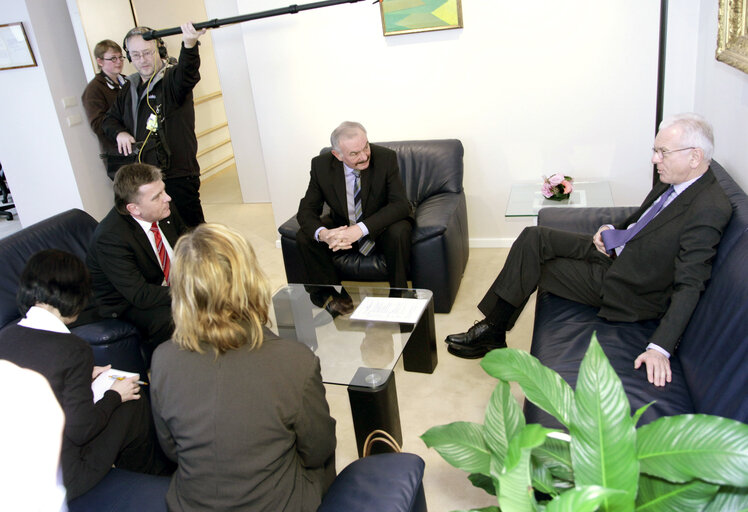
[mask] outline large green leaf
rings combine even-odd
[[[719,486],[696,480],[686,483],[676,484],[657,478],[641,474],[639,482],[639,491],[636,501],[636,512],[678,512],[694,510],[701,510],[706,504],[710,502],[717,491]]]
[[[486,409],[484,424],[484,437],[486,444],[493,454],[503,464],[509,441],[525,424],[524,416],[517,402],[511,394],[509,383],[503,381],[499,381],[492,394]]]
[[[553,429],[549,429],[537,424],[527,424],[510,440],[509,448],[504,463],[507,471],[513,469],[518,462],[521,456],[521,452],[526,449],[531,450],[542,445],[545,441],[548,435],[557,431]]]
[[[490,475],[490,454],[484,440],[482,425],[470,422],[455,422],[450,424],[433,427],[423,434],[421,438],[428,447],[433,448],[450,464],[469,473],[480,473]]]
[[[748,511],[748,489],[744,488],[739,489],[731,486],[722,486],[709,505],[701,512],[744,512]]]
[[[554,481],[553,476],[549,470],[549,469],[531,455],[531,479],[533,487],[537,490],[550,496],[555,496],[560,493],[554,486]]]
[[[650,424],[640,427],[637,432],[638,455],[642,472],[674,482],[684,482],[696,478],[722,485],[748,486],[748,425],[727,418],[705,415],[680,415],[660,418]]]
[[[531,424],[526,426],[521,430],[510,440],[503,469],[492,464],[491,469],[492,477],[497,478],[499,482],[499,506],[503,512],[534,512],[536,508],[531,476],[530,459],[532,449],[542,444],[547,434],[553,431],[536,424]]]
[[[521,449],[515,465],[510,469],[505,468],[498,478],[499,482],[499,494],[498,498],[500,507],[503,512],[535,512],[535,502],[534,493],[531,482],[530,469],[530,449]]]
[[[570,426],[572,459],[576,486],[594,485],[627,491],[623,494],[610,496],[603,501],[603,510],[633,510],[639,474],[639,465],[636,455],[636,431],[631,415],[629,403],[620,380],[609,363],[598,342],[594,333],[590,345],[580,367],[575,393]]]
[[[488,476],[478,473],[473,473],[467,476],[472,485],[482,489],[491,495],[496,496],[496,491],[494,483],[492,478]]]
[[[655,403],[654,401],[648,403],[641,407],[634,413],[633,418],[634,425],[637,426],[639,421],[639,420],[644,413],[651,405]]]
[[[546,508],[546,512],[595,512],[600,506],[604,500],[612,496],[625,493],[624,491],[613,489],[608,489],[598,486],[581,486],[565,492],[548,503]]]
[[[556,478],[573,483],[573,473],[569,441],[561,439],[548,435],[543,444],[533,449],[532,456],[550,470],[551,474]]]
[[[514,349],[500,349],[489,352],[481,361],[481,365],[488,374],[505,381],[517,381],[522,388],[528,400],[555,417],[564,425],[568,427],[573,397],[573,392],[570,386],[554,371],[544,366],[534,357],[525,351]]]

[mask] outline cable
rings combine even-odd
[[[158,114],[155,110],[150,103],[150,90],[151,84],[153,79],[157,73],[155,69],[146,86],[146,102],[149,109],[151,110],[152,114],[156,116],[157,124],[158,127]],[[148,133],[141,147],[141,149],[138,153],[138,163],[142,163],[141,157],[144,150],[146,146],[150,136],[153,132],[152,130],[148,130],[147,129]]]

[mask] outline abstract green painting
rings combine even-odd
[[[458,28],[462,28],[462,16],[460,0],[382,0],[380,4],[384,36],[418,32]]]

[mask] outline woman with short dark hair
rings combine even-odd
[[[74,255],[63,251],[51,249],[36,253],[28,261],[21,275],[17,295],[17,303],[24,318],[0,331],[0,358],[40,373],[47,379],[64,412],[65,422],[61,452],[62,473],[68,500],[74,499],[92,488],[106,475],[113,465],[120,468],[156,474],[169,474],[172,468],[157,449],[147,400],[140,400],[138,376],[114,382],[98,402],[94,403],[91,382],[102,372],[110,368],[94,366],[93,353],[89,344],[71,333],[66,326],[74,321],[84,308],[90,293],[90,279],[84,263]]]
[[[249,244],[239,233],[219,224],[201,224],[177,242],[172,263],[172,312],[175,324],[173,340],[159,345],[153,356],[151,393],[155,423],[161,444],[168,456],[179,463],[166,498],[170,511],[243,510],[255,512],[315,512],[334,477],[335,422],[330,416],[317,357],[304,344],[279,338],[268,329],[270,296],[268,283]]]

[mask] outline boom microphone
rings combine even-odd
[[[221,19],[215,19],[193,24],[194,28],[198,30],[205,28],[217,28],[221,26],[270,17],[288,14],[294,14],[301,11],[336,5],[346,3],[356,3],[363,0],[326,0],[323,1],[300,5],[291,5],[287,7],[269,10],[251,14],[243,15]],[[181,33],[181,26],[160,30],[152,30],[142,34],[143,40],[149,40],[161,37],[176,35]],[[379,3],[380,0],[375,0],[374,3]]]

